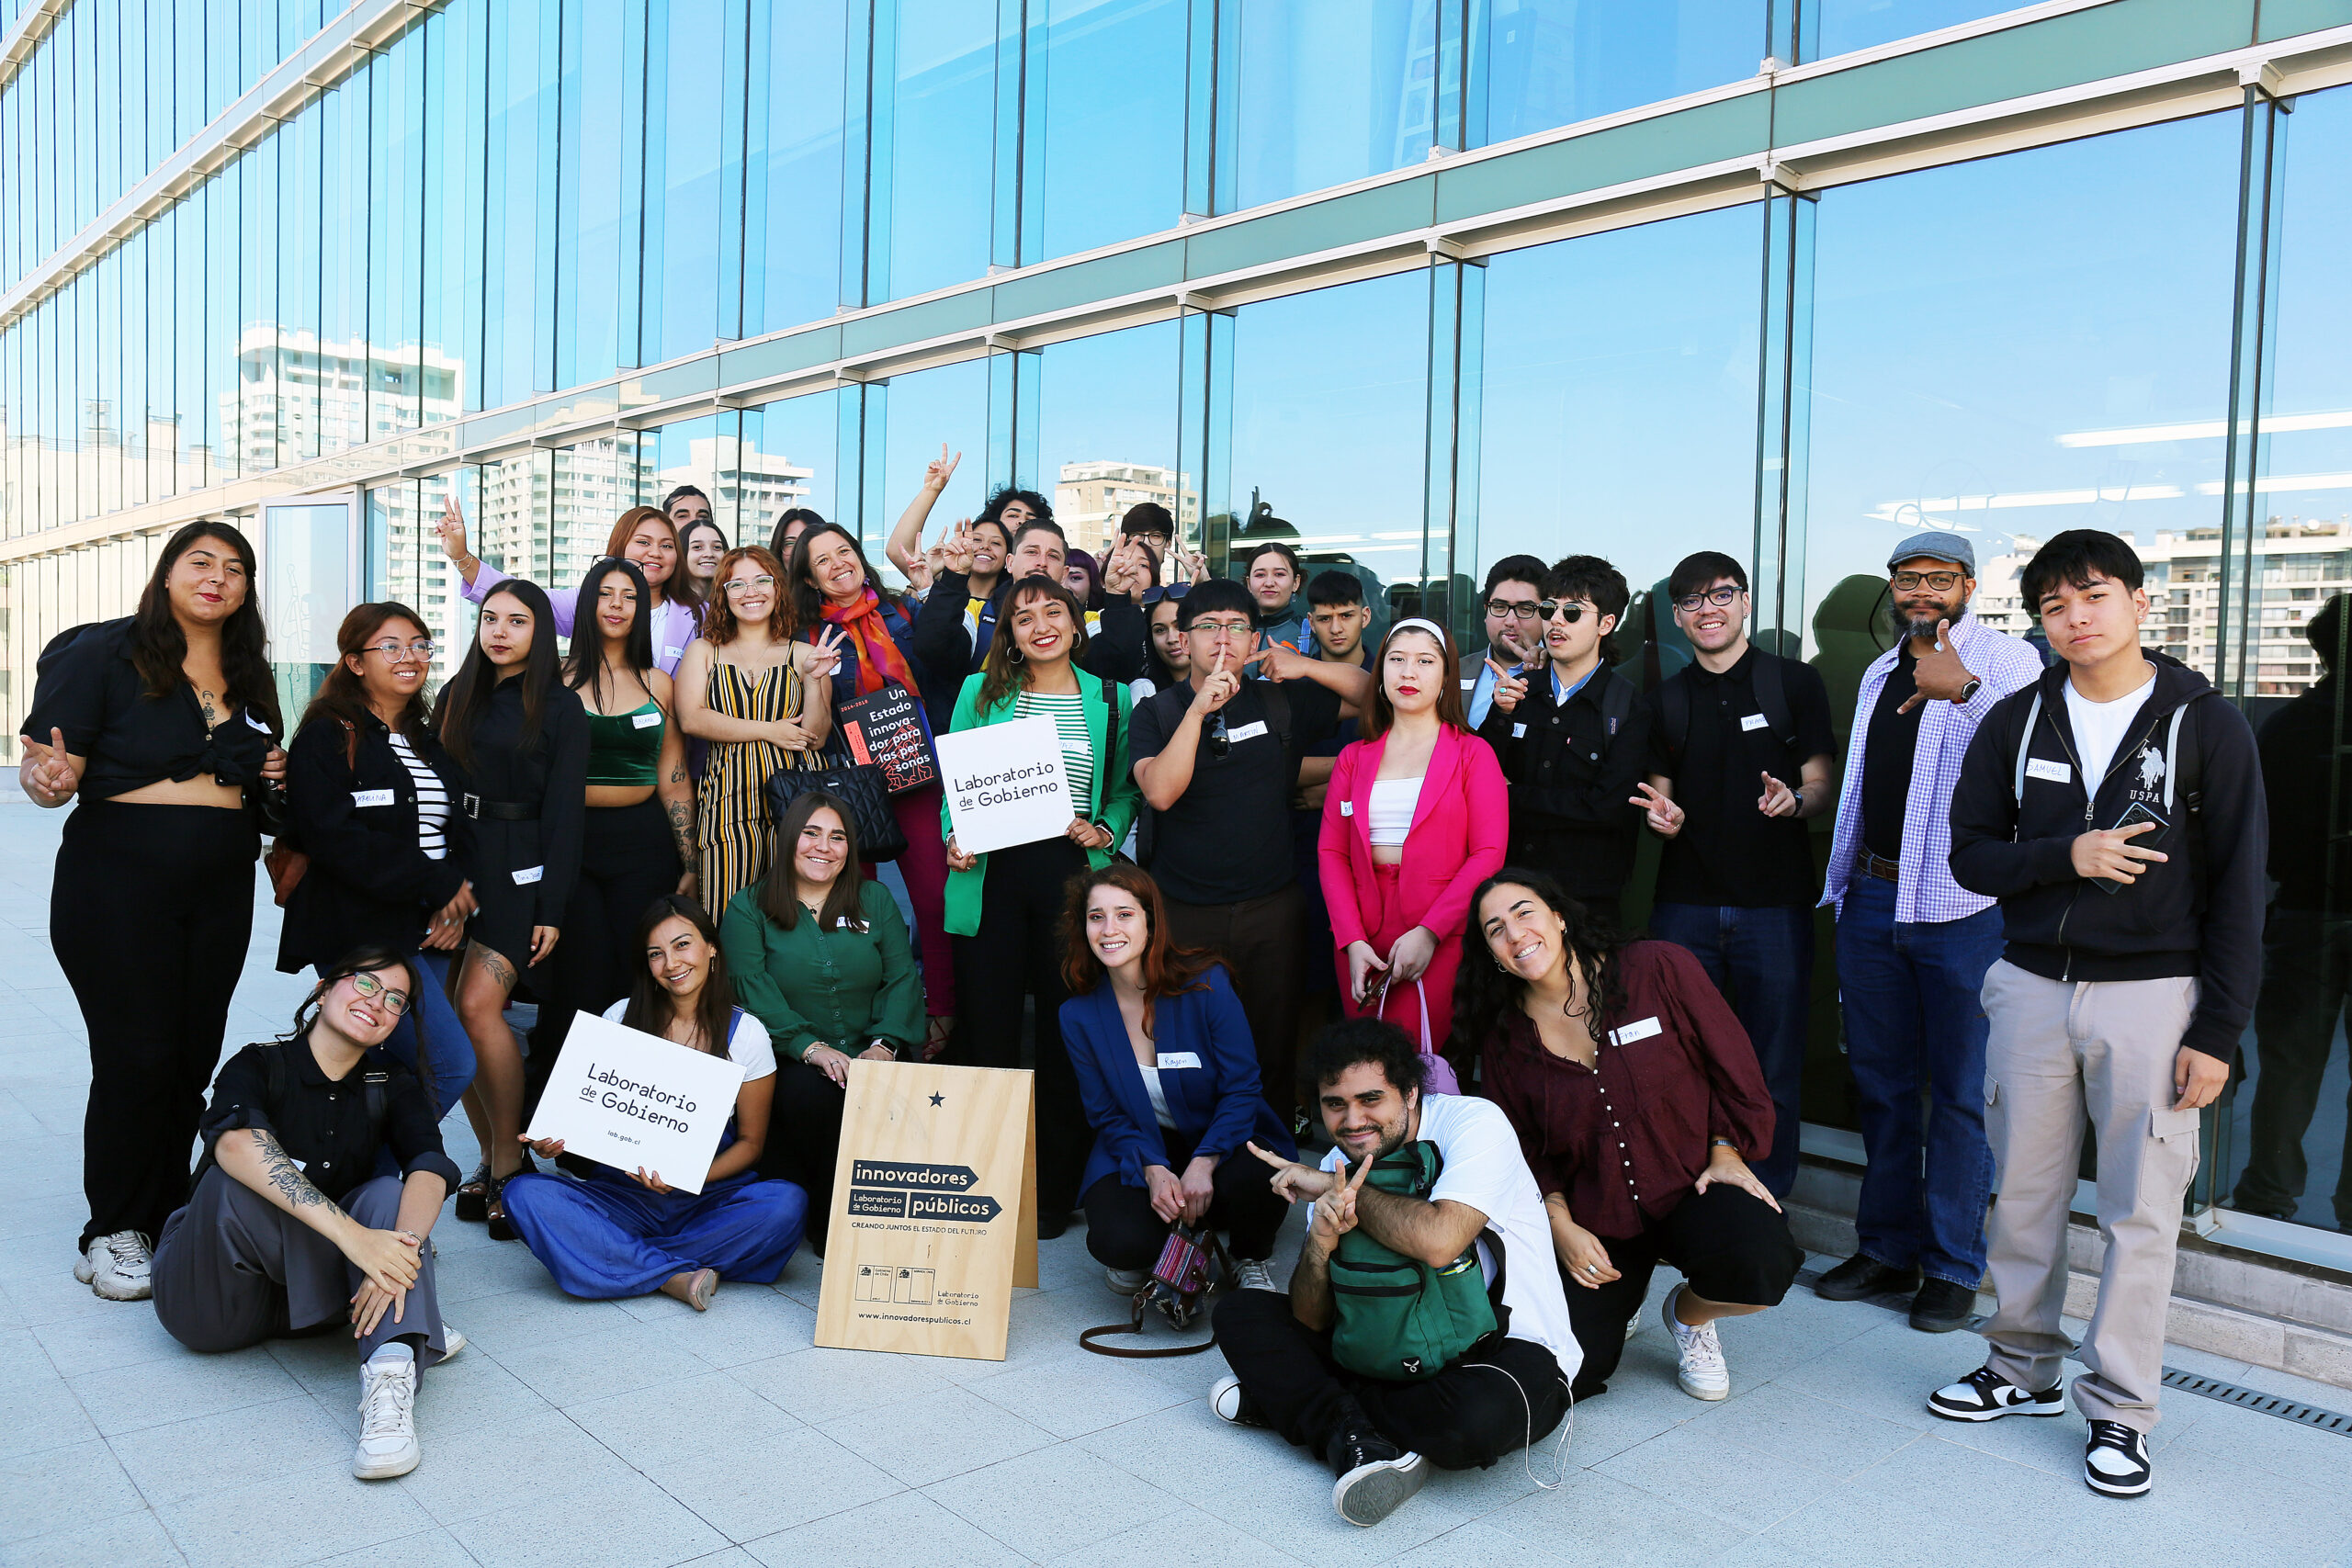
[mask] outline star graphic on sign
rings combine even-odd
[[[930,1097],[930,1104],[934,1107],[940,1107],[944,1102],[944,1095],[934,1092]]]

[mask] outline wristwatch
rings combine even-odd
[[[1954,701],[1963,705],[1973,700],[1983,684],[1982,678],[1972,677],[1963,685],[1959,695]]]

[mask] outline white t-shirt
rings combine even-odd
[[[739,1010],[729,1042],[729,1058],[743,1066],[745,1083],[773,1075],[777,1071],[771,1036],[765,1027],[747,1010]],[[602,1017],[616,1023],[623,1022],[628,1001],[624,998],[607,1009]]]
[[[2095,702],[2083,696],[2070,678],[2065,683],[2066,707],[2085,776],[2083,781],[2086,793],[2095,799],[2112,762],[2114,755],[2154,687],[2154,669],[2149,670],[2149,678],[2135,690],[2107,703]]]
[[[1503,1299],[1510,1316],[1509,1336],[1543,1344],[1552,1351],[1564,1375],[1572,1381],[1581,1365],[1581,1354],[1572,1330],[1549,1224],[1537,1184],[1524,1159],[1517,1135],[1502,1110],[1484,1098],[1426,1094],[1421,1098],[1419,1136],[1436,1145],[1444,1163],[1430,1200],[1457,1201],[1478,1211],[1504,1243],[1507,1268]],[[1336,1170],[1341,1152],[1336,1148],[1324,1155],[1322,1169]],[[1482,1245],[1479,1258],[1490,1281],[1495,1263]]]

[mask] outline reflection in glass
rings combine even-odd
[[[1218,210],[1236,210],[1422,162],[1439,135],[1436,124],[1437,6],[1432,0],[1229,0],[1239,14],[1232,62],[1220,59],[1220,123],[1233,127],[1232,183],[1218,193]]]
[[[931,513],[923,544],[936,544],[946,525],[978,513],[989,491],[1005,482],[1006,477],[988,475],[989,362],[983,358],[892,378],[882,398],[868,389],[864,438],[869,451],[878,445],[882,452],[880,504],[869,498],[858,525],[869,560],[895,579],[895,570],[883,564],[882,541],[922,484],[927,464],[939,457],[943,442],[951,456],[960,452],[964,458]]]
[[[1181,539],[1197,538],[1199,502],[1194,477],[1177,473],[1177,411],[1170,390],[1178,379],[1179,326],[1171,321],[1049,345],[1035,356],[1038,378],[1035,485],[1048,496],[1071,547],[1102,553],[1128,508],[1148,501],[1164,506],[1178,519]]]
[[[1042,170],[1033,155],[1022,197],[1021,263],[1063,255],[1172,227],[1182,209],[1187,8],[1182,0],[1047,0],[1033,6],[1026,61],[1027,136],[1042,142]]]
[[[845,394],[829,391],[786,400],[741,412],[740,475],[734,488],[732,523],[723,525],[730,544],[768,544],[783,511],[807,506],[831,520],[837,515],[836,480],[839,404]],[[728,488],[725,476],[719,476],[722,490]]]
[[[623,249],[623,146],[627,96],[623,66],[628,51],[614,44],[622,35],[620,0],[565,0],[561,42],[560,133],[562,151],[558,168],[557,280],[554,386],[570,387],[610,376],[619,364],[621,293],[625,276],[634,282],[635,267],[624,266]]]
[[[708,348],[717,335],[722,114],[722,100],[735,95],[723,80],[729,62],[720,22],[725,7],[695,0],[654,0],[648,13],[642,333],[639,364],[652,364]]]
[[[617,517],[636,503],[641,488],[637,469],[640,441],[639,433],[622,432],[553,451],[550,502],[551,539],[548,575],[542,581],[552,595],[572,592],[594,562],[602,558]]]
[[[845,8],[840,0],[778,0],[752,7],[751,73],[747,96],[742,331],[748,337],[828,317],[840,302]]]
[[[1807,0],[1799,12],[1799,62],[1809,62],[1914,36],[2016,8],[2007,0]]]
[[[871,192],[869,302],[908,297],[984,275],[989,265],[993,192],[996,56],[996,7],[957,0],[884,0],[876,6],[875,187]]]
[[[1465,133],[1469,147],[1492,143],[1736,81],[1755,73],[1768,48],[1765,0],[1649,0],[1638,5],[1594,5],[1589,0],[1490,0],[1472,13],[1484,13],[1484,26],[1474,32]]]

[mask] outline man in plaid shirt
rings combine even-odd
[[[1979,997],[1985,975],[2003,949],[2003,925],[1996,901],[1961,889],[1950,872],[1951,796],[1976,727],[2000,699],[2038,679],[2044,665],[2030,644],[1982,625],[1967,608],[1976,586],[1973,545],[1953,533],[1911,534],[1890,555],[1891,613],[1899,641],[1866,670],[1857,701],[1823,902],[1838,908],[1837,956],[1849,1066],[1856,1083],[1867,1165],[1857,1212],[1858,1254],[1823,1276],[1815,1290],[1829,1300],[1852,1300],[1894,1290],[1915,1293],[1909,1320],[1917,1330],[1943,1333],[1967,1323],[1985,1265],[1984,1222],[1994,1170],[1983,1114],[1988,1023]],[[1921,1088],[1930,1093],[1927,1121],[1921,1119]]]

